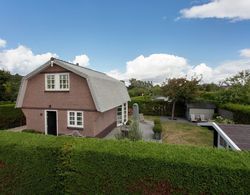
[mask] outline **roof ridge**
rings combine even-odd
[[[62,61],[62,62],[70,64],[84,69],[88,69],[88,70],[96,72],[101,74],[105,75],[109,76],[108,75],[102,72],[95,70],[94,70],[90,68],[85,67],[78,65],[74,64],[74,63],[63,60],[56,58],[52,58],[55,60]]]

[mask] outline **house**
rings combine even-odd
[[[234,150],[250,150],[250,125],[229,124],[217,124],[213,122],[209,122],[207,123],[198,123],[199,126],[208,127],[213,130],[213,143],[214,147],[221,148],[226,148]]]
[[[59,59],[51,58],[50,60],[23,78],[20,88],[16,104],[16,108],[21,108],[26,118],[27,128],[43,132],[46,134],[58,135],[63,134],[70,135],[75,134],[92,137],[103,137],[115,127],[124,124],[128,119],[128,102],[130,99],[125,84],[103,73],[86,68],[78,65],[63,61]]]
[[[193,122],[200,121],[208,121],[212,119],[214,114],[214,111],[216,107],[214,104],[202,102],[196,102],[194,103],[187,103],[186,106],[186,115],[187,119],[193,121]]]

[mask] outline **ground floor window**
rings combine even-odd
[[[83,115],[83,111],[68,111],[68,127],[81,128],[85,127],[84,126]]]
[[[128,120],[128,107],[127,103],[125,103],[117,107],[117,126],[119,126],[126,123]]]

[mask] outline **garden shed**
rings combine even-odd
[[[208,121],[212,119],[214,114],[214,111],[216,107],[215,105],[211,103],[201,102],[196,102],[194,103],[187,103],[186,106],[186,115],[187,119],[193,122],[200,121]]]

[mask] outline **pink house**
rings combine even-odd
[[[43,132],[46,134],[58,135],[63,134],[69,135],[76,134],[92,137],[103,137],[115,127],[126,123],[128,119],[128,102],[130,98],[128,94],[127,89],[124,83],[108,76],[106,74],[99,72],[54,58],[51,58],[50,60],[23,78],[20,88],[16,104],[16,108],[21,108],[26,117],[27,128]]]

